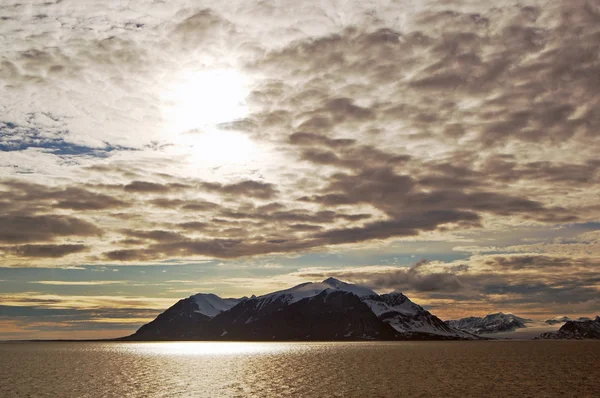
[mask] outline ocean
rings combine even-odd
[[[0,342],[0,397],[256,397],[597,397],[600,393],[600,341],[441,341],[437,342],[303,342],[260,343],[192,342],[136,343],[90,342]]]

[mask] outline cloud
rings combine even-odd
[[[143,311],[148,310],[160,310],[166,308],[172,304],[172,299],[145,297],[85,295],[40,294],[28,292],[27,293],[1,294],[3,308],[10,307],[18,307],[43,306],[47,309],[59,309],[64,310],[68,309],[85,310],[107,309],[112,311],[119,310],[124,312],[134,309]]]
[[[74,253],[78,253],[87,250],[87,246],[80,244],[59,244],[55,245],[49,244],[44,245],[23,245],[11,247],[0,247],[1,250],[12,255],[24,257],[37,257],[56,258],[60,258]]]
[[[435,266],[427,272],[424,267],[431,263],[427,260],[422,260],[409,267],[377,267],[377,266],[336,270],[324,270],[320,272],[316,272],[308,269],[301,273],[303,277],[316,279],[325,278],[330,276],[353,281],[380,291],[421,292],[455,292],[465,288],[456,273],[466,271],[465,266],[457,266],[440,271],[435,271]]]
[[[188,188],[188,186],[181,184],[162,184],[145,181],[134,181],[124,186],[124,190],[128,192],[137,193],[166,193],[171,191],[175,191]]]
[[[53,280],[51,281],[32,281],[28,283],[47,285],[60,286],[93,286],[102,285],[125,284],[131,281],[61,281]]]
[[[129,204],[118,198],[98,192],[94,192],[80,187],[50,187],[39,184],[35,184],[14,180],[9,180],[5,181],[0,181],[0,186],[4,186],[9,191],[0,191],[0,199],[9,202],[10,207],[17,209],[31,210],[37,208],[44,208],[48,209],[52,208],[67,209],[79,211],[94,210],[105,210],[109,209],[129,207]]]
[[[277,189],[273,184],[256,181],[248,180],[230,184],[226,184],[207,182],[202,183],[201,187],[211,192],[215,192],[229,196],[243,196],[260,199],[273,199],[277,194]]]
[[[174,241],[185,239],[183,235],[169,231],[159,230],[146,231],[136,230],[124,230],[120,232],[127,236],[135,238],[144,239],[163,242]]]
[[[70,216],[52,215],[26,216],[8,214],[6,215],[0,215],[0,242],[9,243],[21,243],[47,241],[51,241],[59,237],[70,236],[83,237],[98,236],[102,235],[102,231],[91,223]]]

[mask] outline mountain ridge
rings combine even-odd
[[[595,319],[583,320],[570,320],[560,327],[559,331],[543,333],[536,339],[559,340],[572,340],[595,339],[600,339],[600,316],[596,316]]]
[[[398,340],[421,339],[479,339],[474,334],[454,328],[412,301],[402,293],[394,292],[380,295],[366,287],[344,282],[334,278],[328,278],[321,282],[307,282],[287,289],[248,298],[234,299],[223,299],[213,294],[198,293],[178,302],[123,340],[309,340]]]
[[[448,320],[444,322],[453,328],[469,332],[477,335],[513,331],[520,328],[526,328],[528,323],[532,323],[533,319],[523,318],[510,313],[506,314],[500,312],[489,314],[483,317],[476,317],[472,316],[463,318],[456,320]]]

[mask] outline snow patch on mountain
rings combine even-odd
[[[471,334],[451,327],[447,325],[441,320],[410,300],[408,297],[401,293],[395,292],[388,294],[369,296],[362,299],[367,304],[380,320],[387,323],[399,332],[406,334],[417,333],[449,337],[472,338],[476,338]]]
[[[444,322],[448,325],[454,328],[476,334],[496,333],[501,332],[513,331],[519,328],[526,328],[528,323],[532,323],[533,320],[519,317],[513,314],[506,314],[499,312],[500,313],[489,314],[484,317],[468,317],[457,320],[451,320]]]
[[[552,325],[559,324],[563,324],[569,321],[580,321],[578,322],[592,320],[591,318],[587,317],[581,317],[577,319],[572,319],[566,316],[562,316],[562,317],[559,316],[554,318],[548,319],[544,321],[547,324]]]
[[[297,285],[291,288],[271,293],[258,297],[257,306],[257,310],[273,303],[277,302],[288,305],[299,301],[303,299],[316,296],[326,290],[337,291],[343,291],[355,294],[360,297],[378,295],[372,290],[362,286],[346,283],[334,278],[329,278],[319,283],[309,282]]]
[[[222,312],[228,310],[237,304],[241,301],[241,299],[229,298],[221,298],[214,294],[209,294],[199,293],[195,295],[190,296],[197,308],[193,311],[202,314],[208,316],[212,318]]]
[[[363,300],[378,317],[385,313],[392,312],[397,312],[401,314],[412,316],[425,312],[423,308],[414,303],[403,294],[394,292],[392,293],[379,296],[368,297]]]

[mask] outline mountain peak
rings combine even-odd
[[[393,297],[407,297],[401,292],[394,291],[389,293],[386,295]]]
[[[241,299],[226,298],[224,299],[212,293],[199,293],[189,297],[195,303],[196,307],[195,312],[205,315],[209,317],[213,317],[220,313],[229,309],[241,301]]]
[[[344,282],[332,277],[330,277],[322,281],[323,284],[325,284],[333,286],[339,286],[342,284],[344,284]]]
[[[313,297],[326,290],[333,291],[343,291],[351,293],[361,297],[377,295],[374,291],[366,287],[344,282],[332,277],[330,277],[321,282],[314,283],[312,282],[306,282],[295,286],[291,288],[267,294],[258,298],[270,298],[272,300],[278,297],[285,297],[289,304],[308,297]]]

